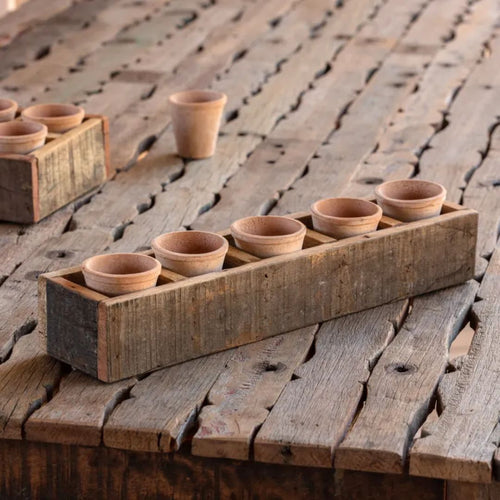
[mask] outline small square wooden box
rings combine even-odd
[[[42,275],[39,281],[40,330],[46,332],[49,354],[101,380],[109,382],[251,342],[396,300],[410,297],[464,282],[474,276],[475,251],[477,235],[478,212],[445,202],[442,215],[406,224],[384,216],[376,232],[337,241],[312,230],[310,213],[292,215],[309,226],[303,250],[291,254],[261,259],[236,249],[228,231],[222,232],[230,244],[223,271],[190,278],[163,269],[156,287],[144,291],[111,298],[87,288],[80,268],[76,267]]]
[[[59,134],[49,134],[45,145],[27,155],[0,154],[0,220],[21,223],[35,223],[103,183],[110,175],[108,132],[107,117],[95,115],[87,115],[81,125],[65,133]]]

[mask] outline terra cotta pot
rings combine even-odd
[[[37,104],[29,107],[23,110],[21,114],[22,119],[26,121],[32,121],[42,123],[48,127],[49,132],[56,133],[63,133],[81,124],[85,115],[83,108],[70,104]]]
[[[173,94],[169,98],[173,127],[179,156],[191,159],[199,159],[211,157],[215,151],[223,110],[228,98],[224,93],[208,90],[188,90]]]
[[[18,107],[18,103],[10,99],[0,99],[0,122],[2,122],[14,120]]]
[[[161,264],[154,258],[143,254],[127,253],[118,253],[93,256],[85,260],[82,265],[82,270],[85,280],[86,285],[90,288],[109,296],[115,296],[147,289],[155,286],[161,271]]]
[[[377,202],[382,208],[385,215],[404,222],[414,221],[432,217],[439,215],[444,201],[446,197],[446,189],[440,184],[429,181],[414,179],[405,179],[386,182],[378,186],[375,191]]]
[[[200,231],[180,231],[163,234],[157,237],[152,242],[152,246],[156,258],[161,262],[162,266],[186,277],[194,276],[222,270],[224,261],[229,245],[227,240],[223,237],[215,233]]]
[[[27,154],[40,147],[44,144],[47,134],[47,127],[40,123],[28,122],[24,122],[17,120],[5,122],[0,123],[0,153]]]
[[[231,226],[231,232],[237,247],[256,256],[263,258],[294,252],[302,249],[304,239],[306,232],[306,226],[297,220],[282,216],[251,216],[235,221]]]
[[[376,204],[366,200],[355,198],[330,198],[317,201],[311,207],[313,227],[317,231],[335,238],[340,239],[365,234],[376,230],[382,216],[382,209]]]

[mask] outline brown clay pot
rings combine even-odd
[[[18,107],[18,103],[10,99],[0,99],[0,122],[2,122],[14,120]]]
[[[97,255],[85,260],[82,265],[82,270],[87,287],[109,296],[115,296],[147,289],[155,286],[159,275],[161,271],[161,264],[154,258],[143,254],[127,253]]]
[[[355,198],[330,198],[316,201],[311,207],[313,227],[317,231],[335,238],[340,239],[365,234],[376,230],[382,216],[382,209],[376,204],[366,200]]]
[[[306,232],[306,226],[297,220],[282,216],[252,216],[238,220],[231,225],[231,232],[237,247],[256,256],[263,258],[294,252],[302,249],[303,242]]]
[[[208,90],[189,90],[170,95],[169,102],[171,111],[173,127],[179,156],[191,159],[199,159],[211,157],[215,151],[222,113],[228,98],[224,93]]]
[[[181,231],[163,234],[157,237],[152,241],[152,245],[156,258],[161,262],[162,266],[184,276],[190,277],[222,270],[225,257],[228,250],[228,241],[223,237],[215,233],[200,231]]]
[[[375,190],[377,202],[382,208],[385,215],[404,222],[414,221],[432,217],[439,215],[444,201],[446,197],[446,189],[440,184],[423,180],[411,179],[390,181],[377,186]]]
[[[85,115],[83,108],[70,104],[37,104],[29,107],[23,110],[21,114],[22,120],[42,123],[48,127],[49,132],[58,133],[62,133],[76,127],[82,123]]]
[[[27,154],[44,145],[47,134],[47,127],[40,123],[33,123],[14,120],[0,123],[0,153]]]

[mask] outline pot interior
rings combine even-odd
[[[379,187],[379,192],[385,197],[397,200],[420,200],[437,196],[443,193],[442,187],[438,184],[426,181],[409,180],[407,181],[399,181],[389,182]]]
[[[224,244],[225,240],[222,236],[212,233],[197,231],[184,231],[165,234],[156,239],[156,244],[162,249],[173,252],[183,254],[201,254],[213,252],[221,248]]]
[[[314,206],[317,211],[321,214],[329,217],[352,218],[372,216],[378,213],[379,209],[377,205],[368,201],[360,199],[338,198],[319,200]]]
[[[138,254],[110,254],[108,255],[104,255],[96,256],[88,260],[86,265],[89,270],[94,272],[113,275],[125,275],[136,274],[151,271],[157,266],[156,260],[149,256]]]
[[[31,106],[24,111],[24,113],[27,117],[34,118],[54,118],[77,115],[80,111],[80,108],[76,106],[69,104],[41,104],[39,105]]]
[[[12,121],[0,123],[0,136],[7,137],[11,137],[28,135],[36,133],[43,129],[43,125],[39,123],[33,122],[25,122],[15,120],[17,121]]]
[[[267,237],[278,236],[284,236],[293,234],[298,232],[302,229],[302,225],[299,221],[285,217],[275,216],[257,216],[253,217],[249,217],[235,222],[233,226],[236,230],[250,235]]]
[[[13,105],[13,104],[10,100],[6,99],[0,99],[0,111],[6,110],[12,107]]]

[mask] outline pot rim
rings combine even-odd
[[[18,103],[15,101],[11,99],[7,98],[0,98],[0,106],[2,102],[5,102],[9,104],[7,107],[2,108],[0,107],[0,113],[4,113],[9,112],[14,108],[14,110],[18,110]]]
[[[34,132],[24,134],[12,135],[7,135],[0,133],[0,142],[13,144],[24,143],[35,139],[44,137],[48,134],[48,130],[47,126],[39,122],[29,122],[30,127],[34,125],[39,129]],[[26,122],[21,121],[17,120],[11,120],[4,122],[0,123],[0,130],[4,126],[11,124],[15,124],[22,127],[26,125]]]
[[[169,103],[175,106],[181,107],[194,108],[213,107],[217,107],[225,105],[227,101],[227,96],[225,93],[209,89],[188,89],[190,90],[185,90],[174,93],[169,96]],[[183,102],[178,100],[180,96],[191,94],[195,94],[193,93],[205,94],[203,95],[215,97],[206,101],[196,102]]]
[[[307,230],[306,226],[300,221],[286,216],[264,215],[258,216],[251,216],[239,219],[232,224],[230,229],[234,238],[248,242],[266,245],[265,244],[273,245],[273,244],[289,242],[304,237]],[[238,224],[251,219],[258,219],[262,220],[272,218],[276,220],[280,220],[285,219],[293,221],[297,226],[297,230],[291,233],[280,235],[259,235],[250,233],[243,231],[236,226]]]
[[[56,123],[65,120],[72,120],[83,115],[84,118],[85,113],[84,109],[80,106],[75,105],[66,103],[40,103],[28,107],[21,112],[21,117],[28,120],[33,121],[43,121],[49,123]],[[64,108],[72,110],[74,112],[53,116],[43,116],[32,115],[31,112],[36,110],[42,107],[51,107],[49,106]]]
[[[93,277],[103,278],[103,280],[97,280],[102,281],[113,279],[113,280],[125,282],[132,278],[145,277],[143,281],[147,281],[147,277],[155,275],[157,276],[160,274],[162,267],[160,262],[153,257],[144,254],[132,253],[112,253],[108,254],[103,254],[95,255],[84,260],[81,266],[83,273],[87,272]],[[132,257],[130,256],[138,257],[144,260],[151,261],[155,264],[151,269],[135,273],[119,274],[101,272],[89,267],[89,263],[96,258],[121,257]]]
[[[337,222],[341,222],[347,224],[361,224],[371,220],[381,219],[383,213],[382,208],[377,204],[363,198],[347,197],[333,197],[331,198],[324,198],[313,203],[310,208],[312,214],[326,221]],[[363,204],[375,207],[375,213],[367,215],[354,216],[350,217],[345,217],[325,214],[318,209],[317,206],[320,202],[331,201],[329,200],[350,201],[360,202]]]
[[[402,179],[398,180],[388,181],[381,184],[375,188],[375,194],[377,198],[377,201],[380,200],[385,203],[393,205],[413,206],[415,207],[425,205],[436,201],[445,200],[447,192],[444,186],[436,182],[418,179]],[[405,199],[390,197],[383,193],[383,188],[389,185],[400,184],[398,183],[409,183],[420,184],[426,186],[434,186],[439,188],[440,192],[435,195],[423,198]]]
[[[151,245],[155,253],[161,256],[174,260],[184,261],[205,260],[225,255],[227,253],[229,246],[228,240],[221,235],[213,232],[205,231],[192,230],[188,231],[175,231],[163,234],[156,237],[152,240]],[[182,235],[190,234],[201,235],[209,235],[218,239],[222,244],[217,248],[208,252],[198,253],[188,253],[176,252],[161,245],[160,241],[167,236],[172,236],[177,234]]]

